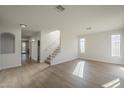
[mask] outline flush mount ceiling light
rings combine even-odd
[[[66,9],[61,5],[57,5],[59,6],[56,6],[57,11],[60,12],[62,12]]]
[[[87,27],[86,30],[91,30],[93,28],[91,27]]]
[[[20,24],[21,29],[22,28],[26,28],[28,26],[25,24]]]
[[[33,42],[35,42],[35,39],[30,40]]]

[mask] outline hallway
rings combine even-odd
[[[29,44],[29,40],[22,40],[21,43],[21,63],[22,65],[26,64],[30,62],[29,54],[30,52],[28,51],[30,51],[29,47],[30,49]]]
[[[29,64],[27,63],[31,63],[33,62],[29,60],[31,60],[28,55],[29,54],[21,54],[21,61],[22,65]]]

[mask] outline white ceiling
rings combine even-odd
[[[36,31],[49,30],[60,30],[64,28],[71,29],[70,31],[74,31],[72,32],[77,33],[83,34],[92,32],[105,31],[124,28],[124,6],[95,6],[77,5],[69,6],[71,5],[65,6],[64,4],[65,10],[66,11],[61,12],[57,12],[54,5],[42,5],[38,6],[0,6],[0,24],[5,23],[18,25],[20,24],[24,24],[28,25],[27,29],[25,29],[32,32]],[[86,30],[87,26],[93,28],[89,31]],[[23,31],[24,35],[25,34],[27,33]]]

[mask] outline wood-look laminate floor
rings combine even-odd
[[[75,60],[57,65],[53,66],[48,66],[47,64],[43,63],[35,63],[23,65],[22,67],[18,67],[10,69],[0,71],[0,87],[22,87],[45,88],[92,88],[111,87],[124,87],[124,66],[111,64],[110,64],[99,62],[85,60],[77,59]]]

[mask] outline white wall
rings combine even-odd
[[[0,69],[2,69],[2,58],[0,53]]]
[[[54,31],[42,31],[41,34],[41,62],[44,62],[49,55],[54,51],[55,51],[55,50],[60,44],[60,31],[56,30]]]
[[[0,41],[0,70],[2,67],[2,62],[1,51],[1,40]],[[0,38],[1,39],[1,35]]]
[[[78,54],[78,39],[77,35],[72,32],[69,30],[63,29],[61,32],[61,50],[59,54],[54,58],[56,59],[53,59],[52,64],[53,65],[65,62],[75,59],[79,57]]]
[[[6,28],[8,27],[4,28],[1,28],[0,33],[5,32],[9,32],[14,34],[15,36],[15,53],[7,54],[1,54],[1,59],[0,57],[1,61],[0,59],[0,66],[1,64],[0,68],[1,67],[0,69],[3,69],[12,67],[21,66],[21,29],[18,27],[12,28],[14,27],[10,28]]]
[[[110,31],[95,33],[82,36],[81,37],[85,38],[85,45],[86,43],[85,48],[86,49],[85,54],[80,54],[80,56],[81,58],[94,60],[102,62],[102,61],[105,62],[113,63],[118,64],[124,64],[124,30],[118,30],[114,31]],[[121,56],[120,58],[116,57],[112,57],[111,54],[111,35],[113,34],[121,34]]]
[[[38,47],[38,40],[42,39],[41,38],[41,32],[39,32],[37,33],[32,36],[30,42],[31,40],[31,58],[36,61],[37,61],[38,53],[37,49]],[[33,40],[35,41],[32,41]]]

